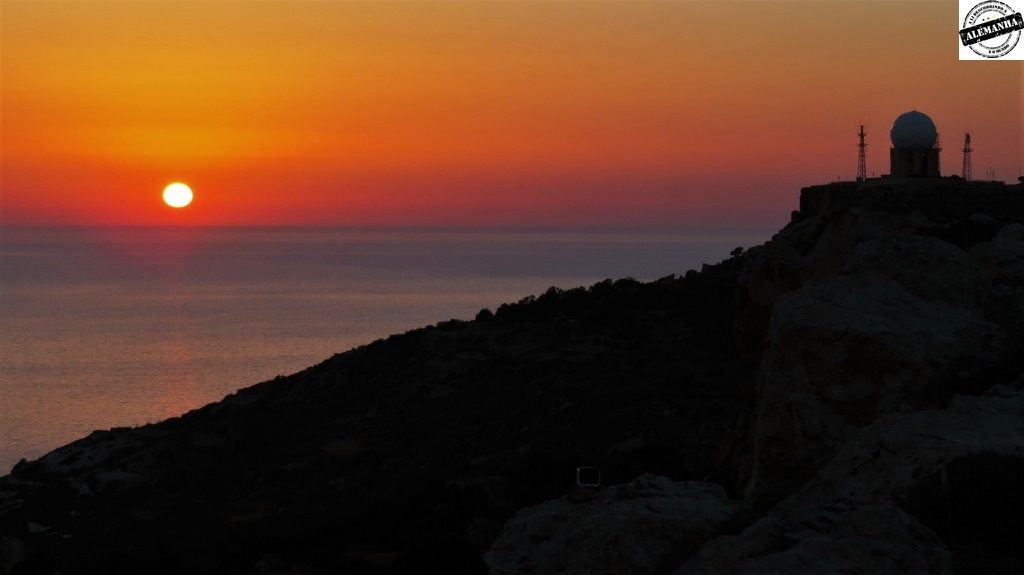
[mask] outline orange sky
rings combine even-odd
[[[963,131],[972,131],[976,176],[993,167],[999,179],[1014,181],[1024,160],[1024,63],[956,61],[956,2],[694,2],[592,1],[538,2],[118,1],[2,1],[2,179],[0,224],[21,224],[651,225],[776,226],[795,208],[798,187],[856,175],[856,124],[869,124],[869,172],[888,172],[888,129],[896,115],[913,107],[932,116],[944,138],[943,172],[959,173]],[[175,179],[191,184],[197,199],[190,207],[175,211],[160,203],[161,188]]]

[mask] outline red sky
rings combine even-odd
[[[801,186],[855,176],[857,124],[866,123],[870,137],[869,173],[888,172],[888,129],[896,115],[913,108],[932,115],[944,139],[943,173],[959,173],[963,131],[972,132],[976,176],[993,167],[998,179],[1014,181],[1024,160],[1024,63],[957,61],[956,2],[773,2],[601,1],[526,2],[122,1],[4,1],[2,15],[2,158],[0,224],[192,224],[774,226],[785,222]],[[190,207],[174,211],[159,200],[163,186],[178,179],[191,185],[197,198]]]

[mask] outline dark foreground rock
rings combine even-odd
[[[621,573],[1017,573],[1024,571],[1024,544],[1018,528],[1024,507],[1024,186],[922,180],[805,188],[799,214],[769,242],[702,270],[645,284],[626,279],[565,291],[555,289],[464,322],[444,322],[341,354],[302,372],[254,386],[179,418],[139,428],[99,431],[0,477],[0,573],[484,573],[610,572]],[[607,488],[590,493],[573,488],[577,466],[600,466]]]
[[[1024,396],[1019,389],[1006,396],[982,397],[957,396],[946,409],[888,414],[858,433],[802,490],[786,499],[738,535],[719,538],[705,546],[697,556],[683,565],[675,574],[839,573],[908,574],[969,573],[1024,573],[1021,531],[1015,527],[1024,515]]]
[[[519,573],[560,573],[581,575],[595,573],[659,573],[675,566],[681,557],[690,555],[716,534],[722,525],[732,518],[735,508],[719,485],[700,482],[673,482],[667,478],[645,474],[628,483],[592,493],[585,497],[565,497],[521,510],[504,527],[484,558],[493,575],[507,575]]]

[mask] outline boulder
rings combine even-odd
[[[714,536],[722,525],[734,515],[734,505],[728,501],[722,488],[713,484],[698,482],[676,482],[664,477],[645,474],[628,483],[599,491],[595,496],[574,502],[564,497],[520,510],[504,527],[484,557],[492,575],[538,573],[590,574],[595,573],[650,573],[665,572]]]

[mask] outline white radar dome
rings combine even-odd
[[[890,137],[893,147],[899,149],[912,149],[917,150],[930,149],[935,145],[937,137],[936,126],[930,117],[923,113],[915,111],[911,111],[900,115],[894,122],[890,131]]]

